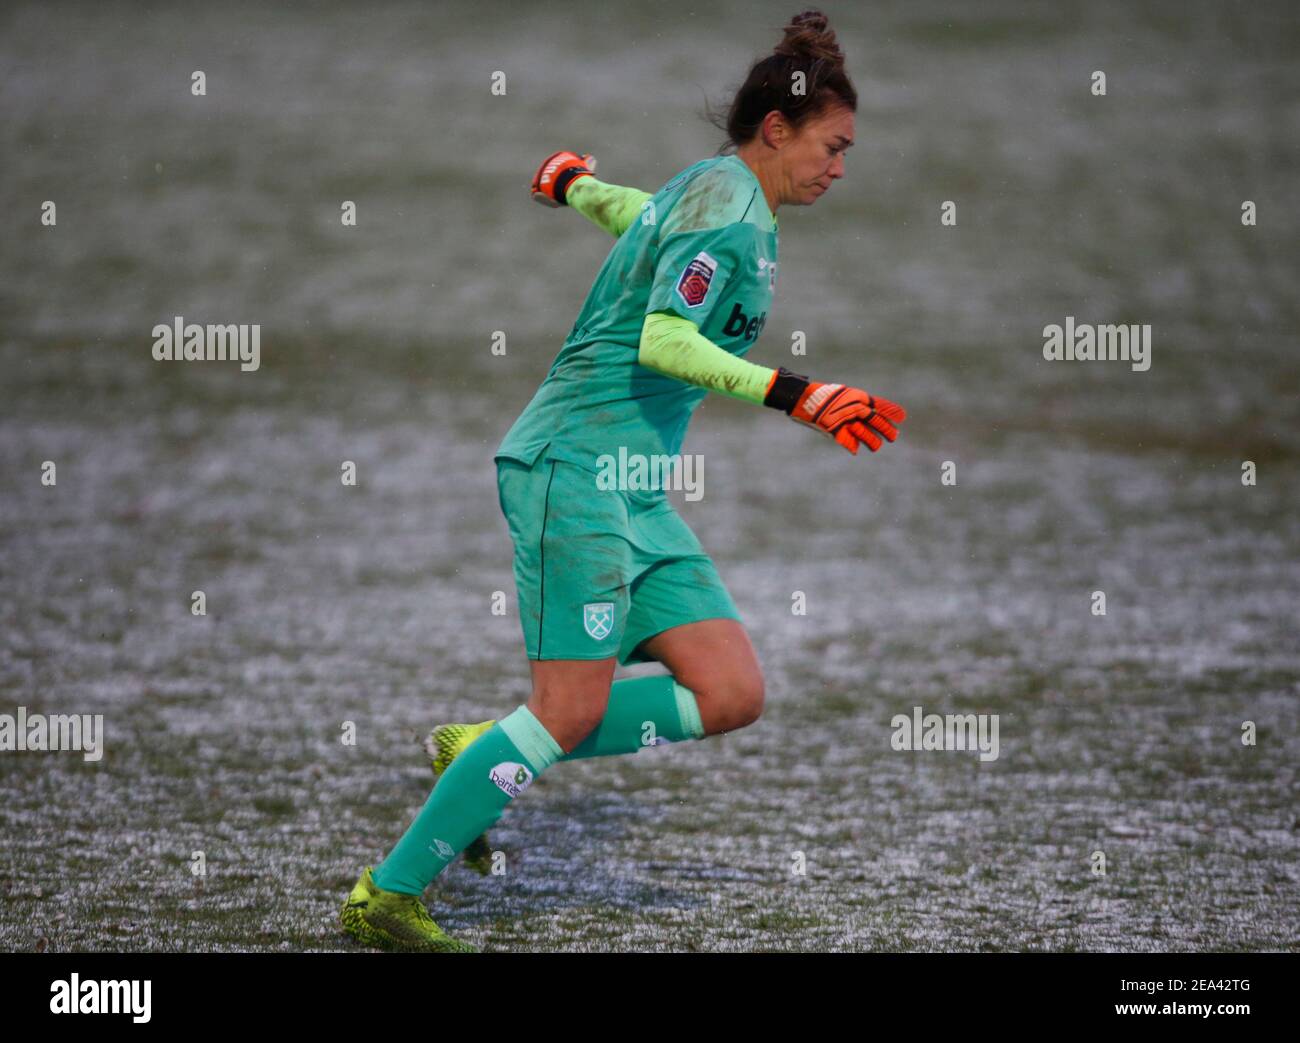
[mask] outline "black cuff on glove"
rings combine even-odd
[[[777,376],[766,394],[763,405],[779,409],[788,414],[792,412],[798,400],[810,382],[807,377],[792,372],[784,367],[779,367]]]
[[[566,195],[567,187],[576,177],[592,173],[592,171],[584,166],[573,166],[564,170],[556,177],[553,190],[556,200],[562,205],[567,205]]]

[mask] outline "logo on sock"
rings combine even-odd
[[[533,781],[533,773],[524,765],[513,762],[503,762],[496,765],[490,770],[489,777],[496,786],[512,798],[519,796]]]
[[[433,844],[428,849],[433,852],[445,860],[449,860],[455,856],[456,850],[452,845],[439,838],[434,838]]]
[[[583,617],[584,627],[589,636],[597,640],[603,639],[610,634],[613,624],[613,603],[588,603],[583,606]]]

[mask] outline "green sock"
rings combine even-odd
[[[535,777],[556,761],[632,753],[645,747],[705,737],[695,695],[669,675],[619,679],[612,684],[605,717],[577,748],[567,755],[527,707],[522,705],[470,744],[447,768],[422,810],[391,852],[371,873],[376,886],[386,890],[419,895],[457,854],[496,823],[511,800],[525,789]]]
[[[694,693],[676,682],[672,675],[652,676],[620,679],[612,684],[606,712],[599,724],[572,752],[561,756],[562,760],[631,753],[648,746],[701,738],[705,735]]]
[[[375,885],[385,890],[420,895],[454,857],[499,819],[509,802],[530,785],[534,778],[563,756],[563,750],[526,706],[521,706],[489,729],[459,755],[442,775],[422,810],[383,862],[371,872]]]

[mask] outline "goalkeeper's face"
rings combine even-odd
[[[784,202],[793,205],[810,205],[820,199],[844,173],[844,152],[853,144],[855,129],[854,113],[843,106],[835,106],[805,122],[787,142],[781,153],[784,171]]]

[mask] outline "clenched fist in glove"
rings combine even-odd
[[[535,174],[530,187],[532,198],[539,203],[551,207],[567,206],[565,195],[568,186],[577,178],[594,174],[596,163],[594,156],[589,154],[584,156],[568,151],[558,151],[544,160]]]

